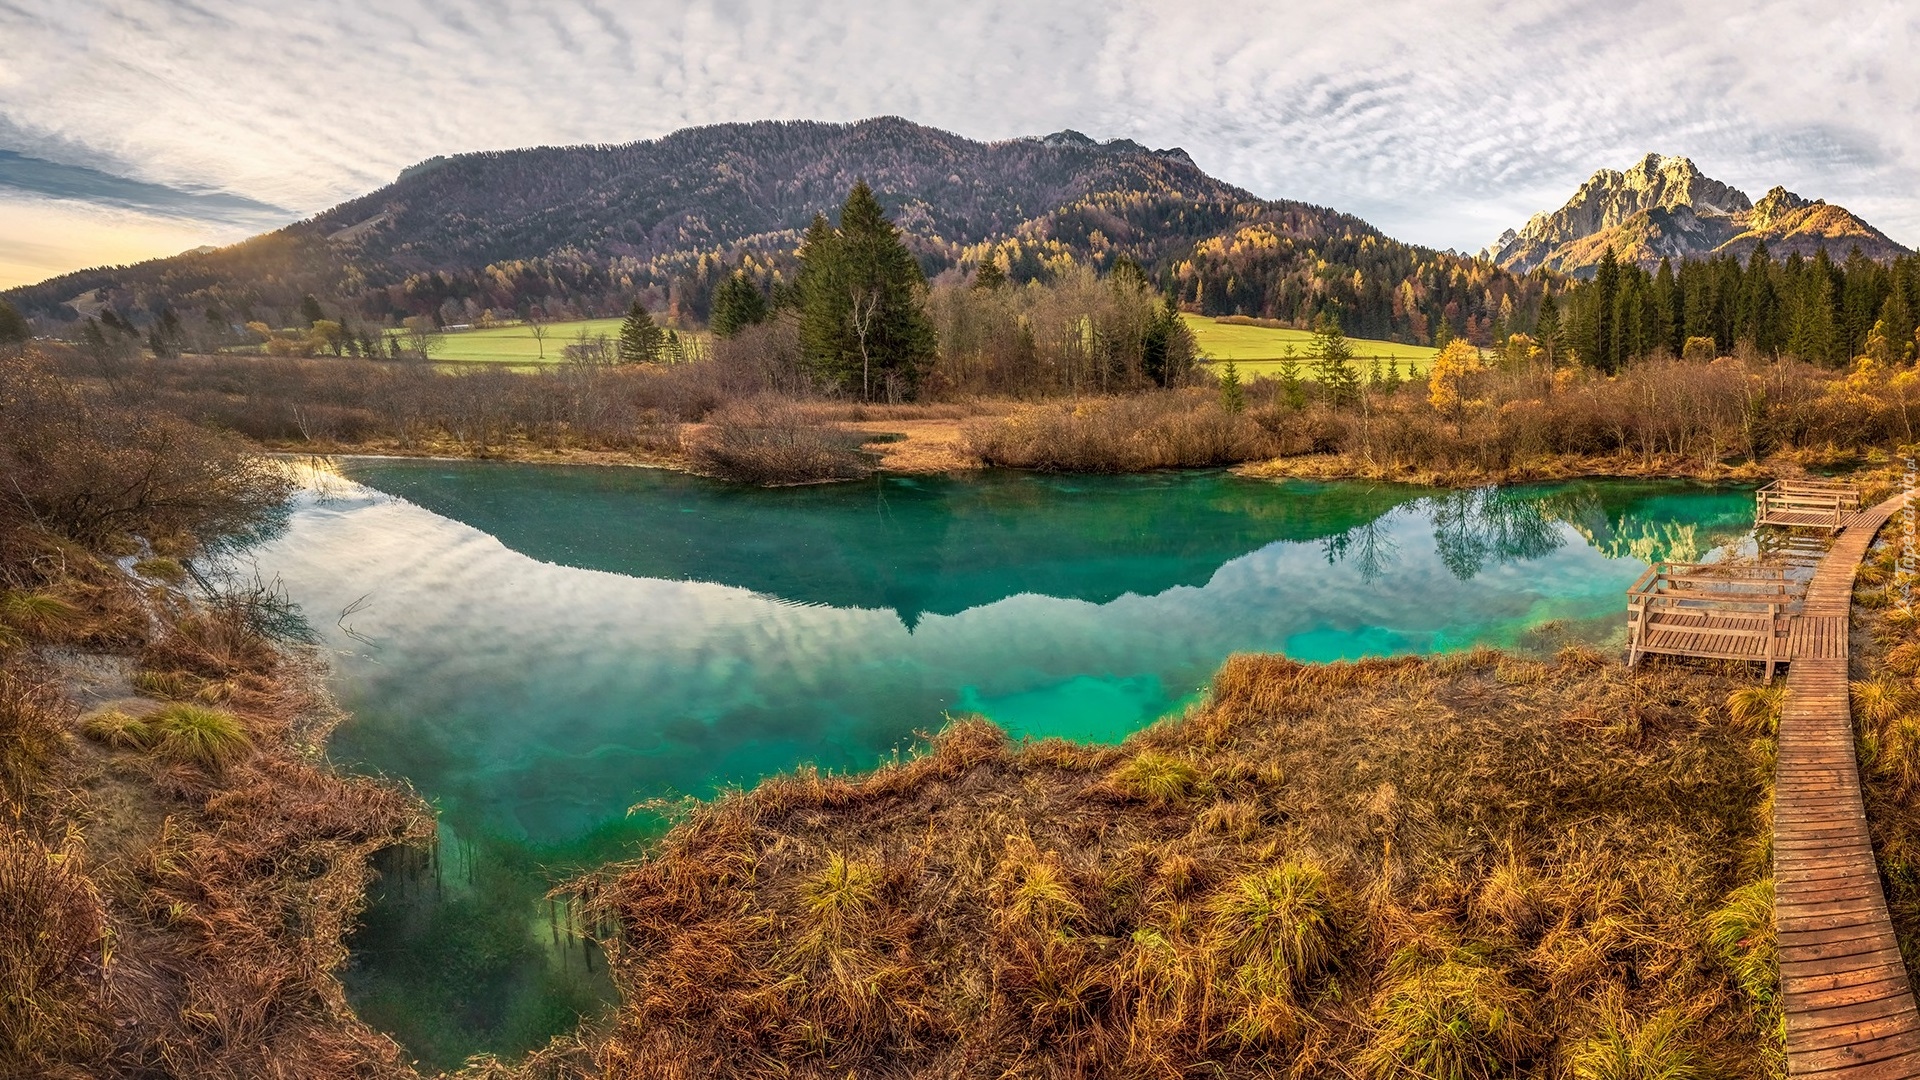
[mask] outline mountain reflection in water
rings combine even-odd
[[[252,549],[263,577],[279,576],[334,655],[336,691],[353,716],[331,743],[335,760],[407,779],[441,809],[441,877],[430,887],[411,887],[397,866],[374,897],[347,981],[357,1007],[430,1065],[455,1064],[469,1052],[525,1050],[605,995],[580,953],[552,957],[539,893],[570,869],[622,856],[656,824],[626,809],[654,796],[708,793],[811,762],[832,770],[867,769],[951,712],[982,712],[1016,735],[1114,741],[1192,700],[1233,651],[1279,651],[1307,660],[1619,638],[1623,590],[1651,558],[1697,559],[1749,536],[1751,494],[1682,483],[1600,482],[1447,492],[1379,484],[1252,481],[1218,471],[1073,478],[998,472],[769,490],[743,488],[660,470],[356,459],[344,464],[347,477],[301,495],[282,532]]]

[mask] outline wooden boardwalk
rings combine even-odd
[[[1850,706],[1847,637],[1854,571],[1880,528],[1905,500],[1903,495],[1853,515],[1816,571],[1799,614],[1791,620],[1788,692],[1779,728],[1774,813],[1775,912],[1789,1075],[1824,1080],[1889,1080],[1920,1077],[1920,1017],[1889,917],[1868,830],[1860,787]]]
[[[1859,516],[1860,498],[1857,489],[1849,485],[1829,482],[1801,480],[1777,480],[1756,491],[1756,524],[1794,528],[1820,528],[1834,534],[1844,529]]]
[[[1732,567],[1662,562],[1650,566],[1628,590],[1629,667],[1637,666],[1643,656],[1654,653],[1760,662],[1770,683],[1776,666],[1793,658],[1796,645],[1815,649],[1819,643],[1805,635],[1795,638],[1789,613],[1801,603],[1807,585],[1784,569],[1768,567]]]

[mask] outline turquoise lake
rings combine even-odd
[[[574,870],[630,855],[658,821],[628,808],[660,795],[707,795],[809,762],[834,770],[867,769],[957,712],[983,713],[1016,735],[1114,741],[1197,698],[1220,661],[1235,651],[1275,651],[1313,661],[1493,646],[1548,652],[1573,639],[1613,647],[1624,639],[1623,591],[1651,559],[1704,559],[1751,541],[1752,494],[1678,482],[1593,482],[1451,492],[1364,483],[1258,482],[1215,471],[1081,478],[999,472],[762,490],[656,470],[352,458],[298,497],[284,530],[253,550],[261,575],[282,582],[332,656],[334,690],[352,717],[333,737],[330,756],[347,767],[405,779],[440,809],[443,833],[435,872],[389,857],[343,976],[356,1007],[428,1066],[454,1066],[472,1052],[520,1053],[604,1005],[611,993],[592,951],[554,943],[541,893]]]

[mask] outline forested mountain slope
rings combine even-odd
[[[681,321],[702,321],[714,283],[741,265],[768,287],[789,275],[800,234],[815,213],[834,211],[857,178],[871,183],[930,276],[995,258],[1017,282],[1047,276],[1074,262],[1104,268],[1122,254],[1141,262],[1162,286],[1199,311],[1278,318],[1306,326],[1323,313],[1339,316],[1350,332],[1426,343],[1446,318],[1455,332],[1483,338],[1537,301],[1538,290],[1471,258],[1400,244],[1356,217],[1304,203],[1263,199],[1207,175],[1180,149],[1152,150],[1127,140],[1100,143],[1077,133],[982,143],[894,117],[853,123],[759,122],[690,128],[659,139],[621,145],[534,148],[436,158],[408,169],[392,184],[286,228],[226,248],[71,274],[5,294],[25,314],[49,326],[107,307],[140,326],[167,310],[217,325],[292,323],[307,294],[350,320],[389,323],[413,314],[464,323],[487,311],[513,317],[534,308],[552,317],[612,313],[637,293]]]

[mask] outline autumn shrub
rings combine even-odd
[[[1275,454],[1278,444],[1251,414],[1222,409],[1217,394],[1200,391],[1172,391],[1019,407],[1004,417],[974,421],[963,428],[967,449],[988,464],[1048,471],[1077,472],[1122,472],[1161,468],[1216,466],[1255,460]]]
[[[245,531],[285,498],[290,487],[281,473],[233,440],[176,417],[89,399],[42,369],[29,357],[0,358],[0,473],[9,479],[0,489],[0,501],[11,514],[76,541],[93,544],[121,534],[218,536]]]
[[[758,399],[717,412],[700,433],[688,441],[689,456],[696,470],[721,478],[763,485],[789,484],[860,478],[873,472],[872,458],[861,451],[861,435],[814,421],[799,406],[775,400]]]
[[[36,786],[47,776],[64,743],[64,712],[57,694],[47,682],[11,666],[0,666],[0,808],[11,808],[11,816],[17,818]]]

